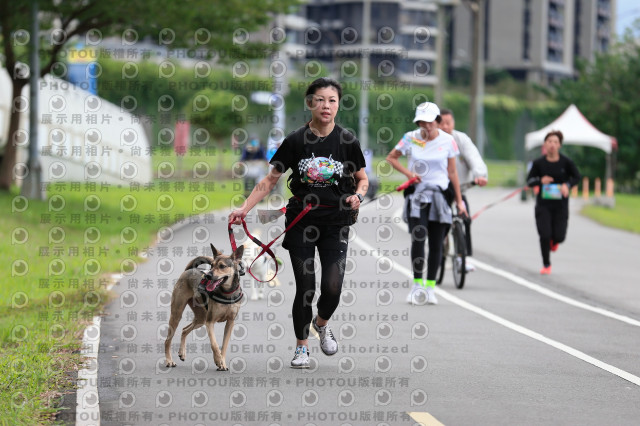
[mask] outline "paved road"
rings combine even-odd
[[[463,290],[454,289],[449,272],[439,290],[438,306],[412,306],[404,303],[409,284],[408,235],[395,215],[401,204],[397,197],[366,205],[353,232],[343,296],[331,325],[340,342],[340,352],[331,358],[321,354],[317,340],[311,339],[312,367],[308,372],[288,368],[295,343],[289,312],[295,289],[286,251],[277,249],[286,260],[279,286],[266,289],[266,299],[246,302],[237,321],[228,358],[230,372],[217,372],[203,327],[189,337],[187,360],[171,370],[164,367],[163,343],[168,321],[168,304],[173,284],[194,252],[204,250],[210,241],[229,252],[224,213],[217,213],[163,235],[163,239],[131,276],[124,276],[113,290],[118,294],[102,321],[98,383],[102,424],[283,424],[350,425],[438,423],[449,425],[518,424],[637,424],[640,417],[640,286],[635,285],[640,236],[604,228],[578,215],[573,204],[567,240],[553,256],[553,275],[543,278],[538,273],[541,266],[531,200],[525,204],[516,197],[484,212],[474,223],[474,249],[478,267]],[[510,191],[474,188],[469,194],[473,211]],[[270,235],[282,221],[268,227],[250,225]],[[217,326],[218,341],[222,340],[222,326]],[[174,355],[180,341],[174,338]]]

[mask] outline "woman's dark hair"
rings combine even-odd
[[[309,99],[310,96],[315,94],[318,89],[329,87],[334,87],[338,93],[338,99],[340,100],[342,97],[342,88],[339,82],[331,78],[322,77],[313,81],[307,88],[305,95],[305,99]]]
[[[548,133],[547,133],[544,139],[545,142],[549,137],[554,136],[558,137],[561,146],[563,142],[563,136],[562,132],[558,130],[555,130]]]

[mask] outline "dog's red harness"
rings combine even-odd
[[[245,220],[241,218],[242,225],[247,236],[256,244],[261,247],[261,251],[248,268],[249,273],[257,282],[270,282],[275,278],[278,272],[278,263],[275,255],[270,248],[273,244],[296,224],[315,206],[320,206],[322,205],[307,204],[300,213],[296,216],[282,233],[266,245],[257,238],[252,235],[249,231]],[[252,273],[251,268],[257,259],[261,257],[266,252],[273,260],[275,264],[275,271],[273,277],[264,281],[259,279]],[[231,247],[234,252],[237,248],[237,246],[232,228],[232,223],[228,223],[228,230]]]

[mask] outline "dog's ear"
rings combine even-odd
[[[219,256],[223,252],[218,252],[216,248],[212,245],[214,244],[210,244],[210,246],[212,250],[213,256],[214,258]]]
[[[238,263],[238,275],[243,276],[246,274],[246,270],[245,263],[243,260],[239,260]]]
[[[244,245],[240,245],[231,256],[235,259],[241,259],[243,255],[244,251]]]

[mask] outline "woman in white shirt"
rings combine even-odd
[[[444,237],[452,221],[452,211],[443,194],[451,182],[455,191],[455,199],[459,214],[466,215],[466,210],[461,195],[455,163],[459,150],[452,136],[439,129],[441,119],[439,107],[430,101],[417,106],[414,122],[418,125],[418,129],[406,133],[388,155],[386,159],[394,168],[404,174],[408,179],[417,178],[414,192],[408,196],[406,213],[412,243],[411,248],[411,256],[414,279],[413,287],[407,298],[408,303],[413,302],[415,293],[425,290],[428,304],[437,304],[437,299],[434,292],[436,275],[441,258]],[[424,276],[425,256],[425,241],[428,235],[429,246],[426,280]],[[398,159],[403,155],[408,157],[408,168],[402,165]]]

